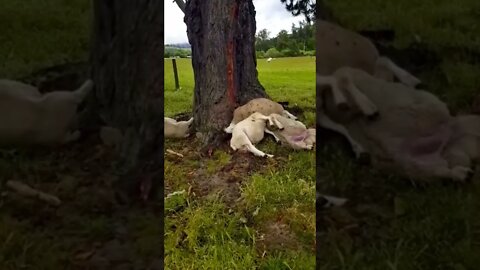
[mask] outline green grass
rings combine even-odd
[[[473,183],[462,185],[435,183],[430,184],[414,183],[397,175],[379,172],[369,167],[358,165],[341,149],[336,141],[325,141],[322,145],[319,157],[322,162],[318,170],[321,192],[349,198],[351,203],[343,208],[319,212],[323,228],[319,233],[322,241],[320,269],[330,270],[341,269],[369,270],[373,269],[478,269],[480,248],[480,219],[477,214],[480,209],[478,175],[474,178]],[[406,48],[414,42],[414,34],[418,35],[427,48],[438,53],[442,60],[439,66],[432,70],[423,70],[418,76],[454,111],[468,111],[473,98],[479,93],[480,59],[469,59],[467,51],[479,52],[479,2],[471,0],[451,1],[393,1],[362,0],[358,1],[326,1],[332,7],[335,15],[348,27],[356,30],[392,28],[396,31],[395,47]]]
[[[88,59],[90,45],[89,41],[91,21],[91,1],[79,0],[59,0],[37,1],[33,0],[17,1],[0,0],[0,25],[4,26],[0,35],[0,77],[15,78],[22,77],[29,74],[33,71],[45,67]]]
[[[315,57],[296,57],[294,58],[279,58],[269,63],[264,59],[257,59],[257,67],[259,79],[269,95],[275,100],[280,100],[287,99],[291,102],[303,108],[308,107],[315,108],[314,100],[311,99],[315,97],[315,91],[314,87],[315,83]],[[171,116],[183,111],[190,110],[193,105],[193,89],[194,85],[193,76],[193,72],[190,59],[176,59],[179,79],[181,90],[176,91],[175,87],[172,63],[171,59],[165,59],[165,116]],[[311,124],[314,124],[314,113],[310,118]],[[294,95],[291,100],[289,98]]]
[[[255,170],[244,173],[232,171],[231,175],[243,178],[238,196],[240,200],[231,205],[222,200],[222,194],[213,190],[202,197],[186,192],[166,199],[167,208],[165,238],[166,269],[314,269],[315,263],[314,241],[315,223],[315,152],[292,151],[267,139],[260,143],[258,147],[266,152],[274,154],[275,158]],[[302,119],[309,127],[315,124],[315,109],[314,68],[315,58],[300,57],[298,58],[280,58],[268,63],[263,59],[258,60],[259,79],[269,95],[275,100],[288,100],[291,105],[297,105],[306,111]],[[207,181],[213,181],[214,177],[224,176],[220,170],[228,164],[236,161],[229,152],[217,151],[213,157],[200,160],[195,154],[197,141],[166,140],[165,147],[188,154],[181,160],[166,158],[165,183],[168,192],[188,190],[195,180],[189,180],[189,172],[202,172]],[[165,61],[165,116],[172,116],[179,112],[191,111],[193,92],[193,74],[190,59],[177,59],[181,90],[175,91],[171,60]],[[289,235],[283,247],[273,244],[277,231],[272,231],[271,226],[281,226],[281,232]]]
[[[326,5],[333,8],[335,16],[348,27],[355,30],[391,28],[396,31],[397,37],[394,44],[399,47],[406,47],[414,41],[416,35],[432,49],[441,50],[447,47],[459,47],[478,51],[480,43],[478,16],[480,12],[480,2],[473,0],[463,0],[454,3],[449,0],[427,0],[419,2],[415,1],[392,1],[388,2],[380,0],[342,1],[326,0]]]

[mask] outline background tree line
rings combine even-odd
[[[291,33],[289,33],[285,30],[280,31],[275,37],[270,37],[270,32],[266,29],[260,30],[256,35],[256,40],[255,45],[257,58],[269,58],[305,56],[315,56],[315,39],[314,35],[315,27],[314,23],[310,23],[306,21],[301,21],[298,25],[292,24]],[[186,58],[191,56],[191,52],[190,48],[178,48],[173,45],[165,45],[165,58],[175,57]]]
[[[315,25],[306,21],[301,21],[298,26],[292,23],[291,33],[289,33],[285,30],[280,31],[276,36],[271,38],[269,37],[270,33],[267,29],[263,29],[258,32],[256,36],[256,41],[255,45],[257,58],[270,58],[304,56],[315,56],[315,40],[314,33]]]

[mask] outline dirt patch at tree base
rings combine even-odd
[[[232,158],[229,163],[223,166],[219,171],[209,175],[206,170],[202,169],[196,171],[192,181],[192,190],[198,196],[202,197],[210,194],[219,193],[222,200],[227,206],[232,206],[240,199],[241,193],[240,187],[245,180],[251,175],[251,173],[257,170],[262,166],[266,165],[266,161],[265,158],[254,157],[249,153],[233,153]]]
[[[300,243],[297,239],[297,237],[294,232],[290,229],[289,225],[279,220],[267,222],[261,229],[260,237],[256,243],[257,248],[261,253],[268,252],[287,250],[297,250],[302,247]]]
[[[52,207],[33,198],[24,197],[9,190],[3,192],[0,200],[5,216],[35,229],[38,233],[47,232],[65,239],[69,264],[74,269],[147,269],[150,263],[154,264],[154,258],[146,258],[139,259],[134,257],[135,231],[130,230],[124,217],[128,213],[139,213],[155,216],[156,210],[136,205],[125,206],[120,204],[115,194],[114,185],[119,179],[112,165],[115,155],[113,149],[103,145],[98,136],[88,136],[75,143],[53,149],[40,149],[22,150],[9,154],[11,159],[2,158],[14,165],[0,175],[3,180],[17,180],[39,190],[59,197],[63,203],[58,207]],[[92,237],[98,230],[102,231],[101,235]],[[161,202],[151,202],[157,205]],[[72,241],[76,244],[70,247]]]

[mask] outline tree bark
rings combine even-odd
[[[120,183],[124,190],[138,191],[153,186],[160,185],[163,178],[163,143],[163,66],[163,2],[155,0],[94,0],[93,46],[91,55],[92,69],[92,76],[95,83],[95,93],[90,104],[89,111],[94,111],[106,125],[122,130],[123,136],[123,142],[119,150],[118,172],[123,176],[124,180]],[[159,168],[157,173],[144,175],[143,169],[151,172],[151,168]],[[140,187],[136,179],[143,179]]]
[[[219,143],[223,133],[223,129],[230,123],[234,110],[238,105],[242,105],[252,99],[267,96],[263,87],[258,80],[258,76],[256,68],[255,41],[256,24],[255,19],[255,10],[252,0],[190,0],[186,2],[185,13],[185,22],[187,26],[188,39],[192,47],[192,62],[195,82],[193,112],[195,129],[204,135],[204,146]]]

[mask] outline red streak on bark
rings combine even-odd
[[[238,3],[236,0],[232,8],[231,17],[232,21],[231,26],[232,27],[231,31],[231,35],[229,38],[227,45],[227,96],[230,104],[234,109],[236,106],[236,97],[235,76],[235,49],[234,34],[235,24],[238,18]]]
[[[236,93],[234,75],[234,57],[235,59],[234,52],[234,45],[233,41],[229,41],[227,47],[227,94],[229,102],[232,106],[234,106],[236,102]]]

